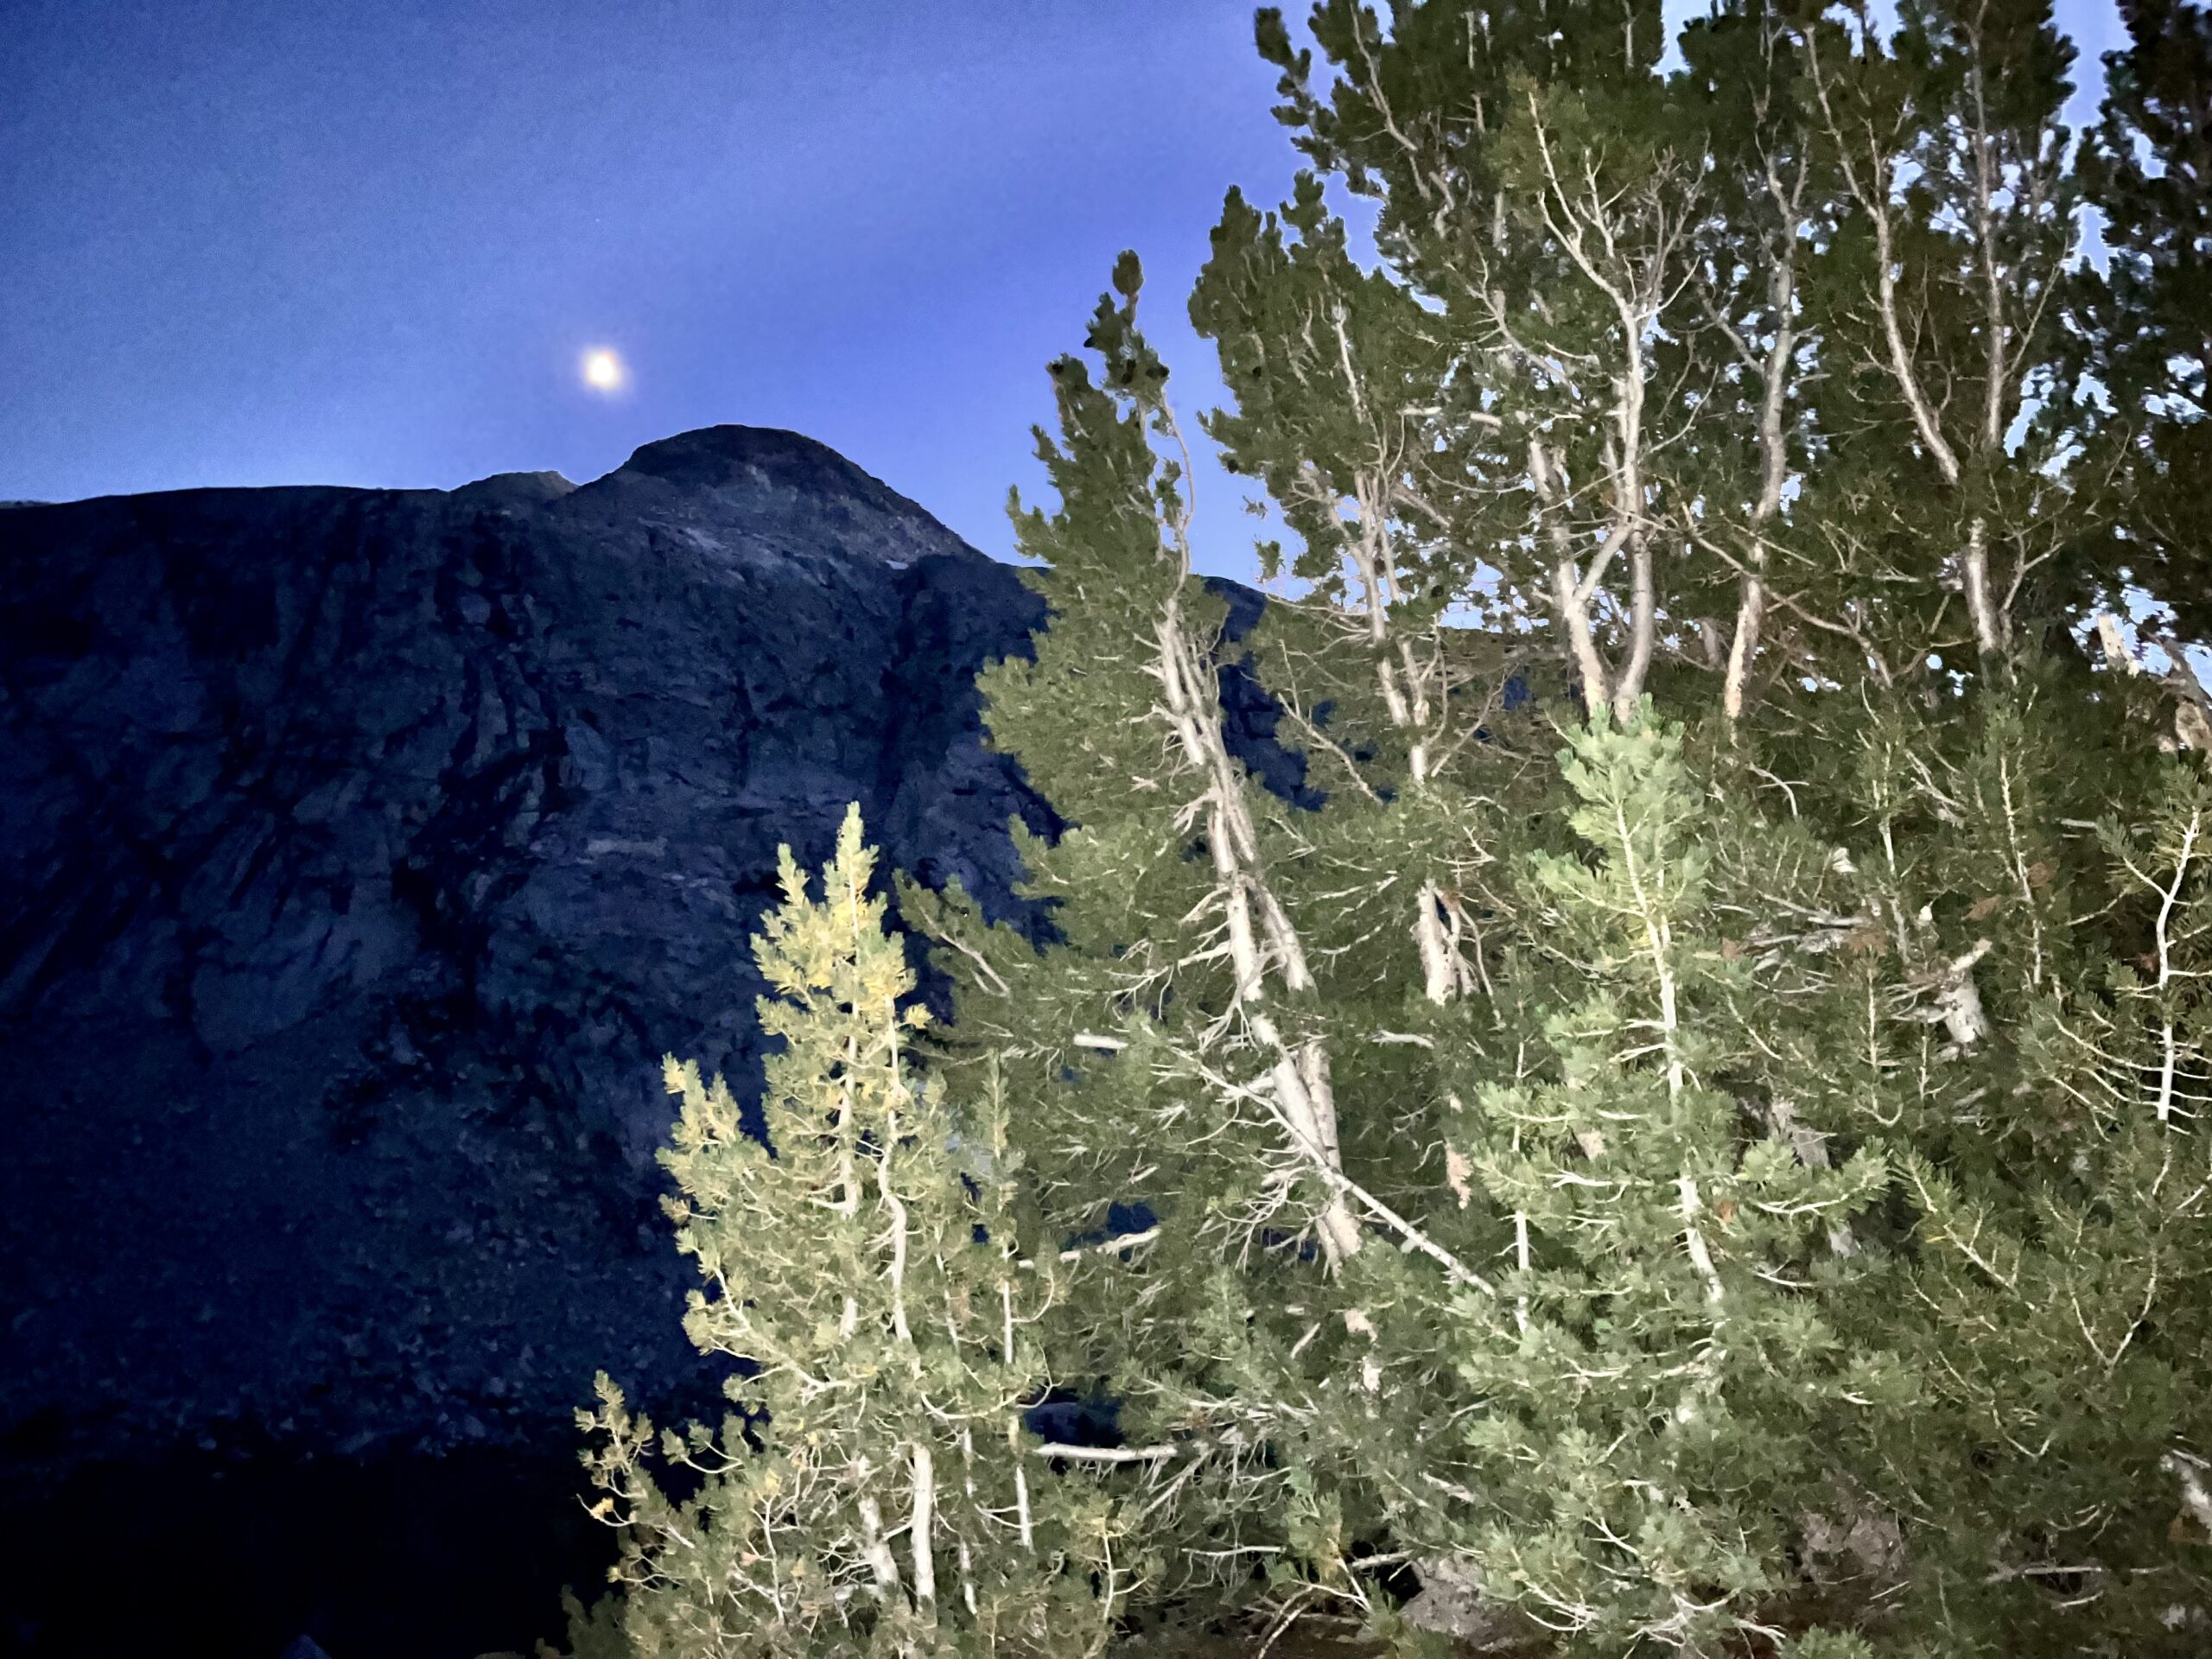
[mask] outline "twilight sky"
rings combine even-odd
[[[1249,0],[0,0],[0,497],[49,499],[194,486],[313,482],[448,487],[491,472],[549,467],[586,480],[652,439],[720,421],[791,427],[830,443],[994,554],[1011,552],[1005,489],[1038,482],[1027,427],[1051,416],[1045,361],[1075,345],[1120,247],[1145,256],[1149,320],[1189,411],[1218,397],[1210,348],[1191,334],[1182,307],[1229,184],[1266,203],[1284,196],[1298,158],[1268,113],[1274,74],[1252,50]],[[1244,487],[1207,467],[1200,475],[1204,562],[1242,572],[1254,526],[1234,510]],[[2110,0],[2058,0],[2094,88],[2097,54],[2120,39]],[[616,353],[627,374],[611,394],[586,382],[588,353]]]

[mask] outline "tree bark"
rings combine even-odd
[[[911,1450],[912,1494],[909,1529],[909,1545],[913,1565],[914,1593],[919,1608],[925,1617],[933,1618],[937,1586],[932,1532],[935,1521],[936,1496],[933,1452],[925,1442],[916,1441]]]
[[[1270,964],[1286,988],[1298,994],[1314,983],[1297,931],[1268,881],[1242,774],[1226,749],[1217,686],[1183,617],[1179,592],[1171,595],[1155,628],[1156,674],[1165,697],[1165,709],[1188,763],[1207,781],[1204,800],[1217,895],[1224,907],[1236,997],[1253,1033],[1275,1055],[1270,1074],[1286,1122],[1329,1172],[1341,1175],[1341,1154],[1325,1046],[1319,1037],[1294,1040],[1284,1034],[1267,1006],[1266,981]],[[1342,1192],[1332,1187],[1316,1219],[1325,1251],[1334,1263],[1360,1249],[1360,1228]]]

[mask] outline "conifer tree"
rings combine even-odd
[[[1469,916],[1458,897],[1478,848],[1423,868],[1436,848],[1463,841],[1438,819],[1464,796],[1476,728],[1497,715],[1515,664],[1464,626],[1444,626],[1477,572],[1470,545],[1454,537],[1450,476],[1465,457],[1446,448],[1448,351],[1432,319],[1406,290],[1351,262],[1343,225],[1325,210],[1318,178],[1306,173],[1280,214],[1255,213],[1232,190],[1190,308],[1199,333],[1216,340],[1237,407],[1203,419],[1230,471],[1262,479],[1303,545],[1286,573],[1310,585],[1306,603],[1271,605],[1249,640],[1319,786],[1344,798],[1332,820],[1331,859],[1344,880],[1406,890],[1395,902],[1421,957],[1424,996],[1443,1004],[1473,985]],[[1277,545],[1263,550],[1262,579],[1285,574]]]
[[[1885,37],[1865,10],[1813,20],[1801,33],[1811,96],[1842,182],[1846,207],[1827,261],[1824,321],[1835,408],[1823,415],[1834,432],[1878,418],[1891,441],[1849,459],[1885,467],[1889,539],[1911,550],[1908,571],[1942,606],[1890,660],[1893,669],[1929,648],[1994,669],[2013,644],[2021,604],[2033,601],[2082,526],[2050,464],[2066,443],[2052,428],[2018,430],[2031,400],[2055,391],[2061,310],[2055,299],[2079,230],[2069,135],[2060,121],[2075,49],[2054,28],[2048,0],[1916,0],[1900,8],[1897,32]],[[1886,562],[1863,543],[1853,550],[1867,574]],[[1964,612],[1956,631],[1945,626],[1948,608]]]
[[[1694,638],[1707,666],[1721,666],[1723,718],[1738,723],[1759,690],[1818,647],[1795,608],[1775,611],[1770,583],[1781,575],[1800,588],[1808,553],[1797,526],[1825,517],[1809,388],[1820,360],[1821,336],[1807,300],[1819,243],[1832,238],[1839,206],[1837,171],[1814,123],[1802,38],[1785,7],[1759,1],[1718,7],[1682,30],[1679,127],[1696,134],[1707,163],[1701,189],[1708,207],[1688,232],[1684,299],[1674,319],[1662,378],[1700,378],[1701,421],[1683,461],[1684,499],[1700,505],[1677,517],[1699,558],[1682,572],[1672,605],[1695,607]],[[1712,592],[1721,621],[1708,620],[1702,592]]]
[[[1191,571],[1188,461],[1126,257],[1077,357],[1053,364],[1059,433],[1039,440],[1058,506],[1014,514],[1051,616],[1034,657],[986,673],[987,726],[1072,826],[1020,849],[1059,937],[1041,952],[954,893],[903,894],[957,982],[957,1020],[931,1051],[963,1098],[997,1102],[1037,1183],[1036,1237],[1077,1288],[1037,1309],[1056,1377],[1118,1396],[1126,1440],[1093,1460],[1174,1567],[1157,1588],[1224,1582],[1267,1614],[1498,1632],[1502,1608],[1567,1652],[2190,1653],[2205,1639],[2212,1423],[2190,1379],[2208,1360],[2204,773],[2146,741],[2124,655],[2092,664],[2073,646],[2152,537],[2169,571],[2193,556],[2182,506],[2128,493],[2187,445],[2186,385],[2126,470],[2063,378],[2086,363],[2153,401],[2163,345],[2121,349],[2133,305],[2082,283],[2059,331],[2082,188],[2058,118],[2071,54],[2041,0],[1912,0],[1890,30],[1856,9],[1721,0],[1666,68],[1656,6],[1325,3],[1310,18],[1324,70],[1270,10],[1257,29],[1310,172],[1273,214],[1230,195],[1191,308],[1236,401],[1205,425],[1297,538],[1251,651],[1324,803],[1275,798],[1236,761],[1220,695],[1224,607]],[[2116,295],[2162,289],[2160,318],[2183,318],[2176,185],[2113,161],[2139,131],[2161,168],[2187,153],[2192,75],[2141,32],[2108,109],[2098,188],[2115,204]],[[1353,259],[1331,182],[1376,201],[1378,269]]]
[[[1125,255],[1077,355],[1052,364],[1058,432],[1038,439],[1057,504],[1013,513],[1050,617],[1034,655],[986,671],[987,728],[1071,826],[1057,842],[1015,832],[1058,938],[1040,950],[953,891],[901,893],[957,985],[953,1028],[925,1033],[853,818],[817,900],[792,867],[759,950],[772,986],[766,1145],[746,1140],[728,1089],[671,1061],[680,1239],[706,1276],[686,1323],[702,1350],[750,1363],[723,1428],[658,1437],[607,1388],[590,1463],[623,1536],[624,1640],[663,1653],[1097,1649],[1127,1608],[1214,1586],[1273,1623],[1322,1613],[1390,1636],[1450,1628],[1602,1654],[2193,1654],[2212,1637],[2212,878],[2205,694],[2176,669],[2170,737],[2143,729],[2156,697],[2112,611],[2162,601],[2170,665],[2202,633],[2201,263],[2210,34],[2185,0],[2126,0],[2130,35],[2085,162],[2059,123],[2073,56],[2044,0],[1904,0],[1891,26],[1858,5],[1718,0],[1668,54],[1656,3],[1321,1],[1303,48],[1272,9],[1255,29],[1306,170],[1272,213],[1231,192],[1190,308],[1233,399],[1202,423],[1297,543],[1261,556],[1288,584],[1243,644],[1315,787],[1294,804],[1246,771],[1223,701],[1226,607],[1193,573],[1189,456]],[[1039,1446],[1020,1425],[1046,1386],[1116,1397],[1122,1444]],[[1356,259],[1334,188],[1376,205],[1377,264]],[[2104,213],[2109,276],[2078,266],[2082,202]]]
[[[1135,325],[1141,270],[1124,254],[1088,337],[1101,358],[1101,383],[1073,356],[1052,365],[1064,438],[1038,442],[1063,505],[1055,516],[1015,508],[1023,550],[1046,563],[1032,577],[1054,617],[1032,661],[1009,658],[982,676],[991,741],[1014,752],[1074,827],[1054,845],[1017,831],[1035,897],[1064,901],[1053,917],[1098,976],[1046,1019],[1054,1043],[1041,1075],[1072,1069],[1083,1087],[1152,1091],[1147,1067],[1121,1059],[1120,1016],[1157,1020],[1172,1001],[1192,1073],[1237,1071],[1239,1088],[1199,1084],[1236,1128],[1224,1147],[1265,1159],[1274,1173],[1234,1203],[1244,1225],[1278,1227],[1337,1259],[1359,1250],[1361,1223],[1344,1187],[1326,1038],[1313,1020],[1313,965],[1276,885],[1285,853],[1283,811],[1230,753],[1214,653],[1225,608],[1191,569],[1187,458],[1163,391],[1166,370]],[[1077,1205],[1102,1212],[1109,1198],[1143,1198],[1135,1169],[1151,1154],[1135,1143],[1067,1149],[1093,1185]],[[1266,1080],[1256,1093],[1241,1088],[1247,1065]]]
[[[1743,1072],[1747,1034],[1734,1007],[1761,997],[1751,964],[1726,952],[1707,877],[1716,825],[1683,763],[1681,733],[1660,727],[1646,707],[1624,728],[1601,715],[1572,736],[1564,758],[1576,852],[1533,850],[1516,873],[1546,924],[1541,1030],[1528,1033],[1516,1076],[1481,1080],[1465,1115],[1465,1180],[1512,1224],[1510,1268],[1493,1293],[1462,1289],[1451,1306],[1457,1370],[1475,1410],[1460,1431],[1477,1453],[1470,1478],[1479,1495],[1458,1548],[1485,1590],[1595,1652],[1649,1645],[1704,1653],[1772,1629],[1773,1604],[1796,1587],[1789,1560],[1797,1516],[1774,1503],[1777,1492],[1816,1491],[1834,1468],[1827,1448],[1837,1412],[1882,1369],[1875,1355],[1849,1353],[1823,1315],[1821,1290],[1844,1270],[1828,1239],[1886,1185],[1881,1154],[1866,1146],[1842,1162],[1803,1160],[1786,1137],[1746,1135],[1742,1104],[1727,1086]]]
[[[1058,513],[1018,516],[1024,548],[1048,563],[1032,576],[1053,608],[1033,663],[1011,660],[985,673],[987,728],[1074,824],[1054,845],[1021,837],[1031,895],[1051,899],[1062,940],[1040,963],[1012,929],[986,929],[967,903],[909,892],[906,912],[952,950],[943,960],[961,987],[952,1042],[972,1057],[998,1054],[1052,1224],[1064,1236],[1099,1239],[1084,1269],[1096,1281],[1065,1340],[1110,1380],[1153,1488],[1141,1510],[1198,1529],[1187,1565],[1237,1579],[1293,1528],[1318,1576],[1291,1592],[1365,1596],[1347,1560],[1364,1518],[1341,1515],[1338,1494],[1281,1452],[1281,1436],[1300,1411],[1377,1413],[1369,1350],[1379,1327],[1351,1287],[1391,1276],[1404,1246],[1464,1274],[1465,1267],[1361,1173],[1402,1181],[1405,1149],[1433,1109],[1419,1090],[1404,1093],[1405,1121],[1370,1118],[1351,1140],[1335,1131],[1339,1078],[1385,1090],[1407,1072],[1398,969],[1426,985],[1417,879],[1377,911],[1357,903],[1299,810],[1268,793],[1227,751],[1217,664],[1222,607],[1189,570],[1187,490],[1163,367],[1135,325],[1139,269],[1125,257],[1089,334],[1101,374],[1071,357],[1053,365],[1062,432],[1039,444],[1062,499]],[[1315,886],[1335,889],[1325,919],[1364,937],[1325,958],[1308,954],[1300,918]],[[1342,992],[1356,985],[1389,998],[1382,1034],[1346,1019]],[[1154,1218],[1139,1237],[1108,1236],[1111,1205],[1143,1205]],[[1359,684],[1375,687],[1376,656],[1362,642]],[[1326,1405],[1284,1405],[1292,1389]]]
[[[1793,1056],[1809,1116],[1842,1136],[1878,1133],[1897,1150],[1899,1178],[1890,1227],[1908,1224],[1895,1298],[1868,1300],[1840,1317],[1850,1338],[1891,1351],[1912,1382],[1909,1406],[1842,1419],[1844,1464],[1899,1517],[1910,1589],[1895,1599],[1895,1637],[1929,1652],[2190,1652],[2209,1629],[2204,1532],[2189,1510],[2190,1478],[2212,1425],[2201,1396],[2174,1382],[2203,1365],[2212,1234],[2206,1227],[2202,1131],[2177,1115],[2205,1072],[2197,934],[2204,775],[2196,760],[2158,756],[2138,729],[2090,720],[2040,690],[1934,717],[1902,708],[1867,724],[1852,778],[1863,804],[1842,903],[1861,938],[1828,988],[1834,1045],[1824,1059]]]
[[[1313,86],[1311,51],[1294,51],[1278,13],[1260,14],[1259,48],[1283,71],[1281,115],[1308,156],[1383,207],[1376,241],[1397,275],[1436,312],[1430,327],[1455,346],[1435,367],[1452,389],[1440,423],[1465,476],[1450,531],[1481,553],[1527,613],[1544,618],[1586,707],[1631,711],[1649,676],[1660,636],[1652,517],[1657,387],[1652,338],[1681,274],[1692,157],[1673,142],[1671,105],[1652,72],[1665,42],[1658,5],[1640,3],[1620,8],[1400,7],[1388,32],[1372,10],[1341,2],[1314,8],[1314,37],[1341,73],[1326,99]]]
[[[1096,1654],[1121,1601],[1146,1569],[1109,1501],[1080,1482],[1046,1479],[1023,1413],[1049,1378],[1034,1328],[1065,1289],[1057,1252],[1027,1256],[1004,1097],[988,1090],[959,1111],[909,1052],[925,1019],[900,942],[884,932],[885,899],[868,891],[876,858],[852,809],[815,895],[785,847],[780,853],[781,906],[765,918],[754,953],[772,992],[759,1003],[763,1029],[783,1046],[766,1060],[766,1142],[747,1135],[728,1084],[670,1057],[665,1080],[682,1112],[663,1161],[680,1189],[667,1207],[705,1283],[690,1294],[685,1330],[702,1352],[747,1364],[727,1388],[741,1415],[658,1435],[602,1375],[598,1408],[578,1415],[595,1440],[585,1460],[601,1497],[594,1512],[620,1530],[621,1630],[638,1656]],[[656,1457],[683,1475],[677,1487],[652,1471]]]

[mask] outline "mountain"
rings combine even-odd
[[[0,1372],[12,1580],[59,1537],[54,1492],[80,1491],[154,1558],[195,1557],[213,1514],[311,1580],[330,1510],[369,1506],[387,1532],[568,1523],[577,1440],[569,1417],[601,1364],[671,1407],[715,1397],[677,1320],[691,1269],[674,1254],[651,1157],[671,1121],[658,1063],[671,1050],[758,1086],[750,927],[772,893],[778,841],[818,862],[848,800],[857,799],[891,860],[934,883],[956,875],[1003,913],[1017,873],[1007,820],[1051,829],[1052,815],[979,741],[973,674],[988,658],[1023,648],[1043,609],[1015,577],[841,456],[796,434],[725,426],[648,445],[595,483],[511,474],[450,491],[202,490],[10,510],[0,534],[0,1277],[11,1358]],[[478,1651],[430,1616],[353,1632],[335,1609],[331,1651]],[[316,1609],[310,1586],[254,1637],[272,1655]],[[276,1563],[205,1561],[175,1578],[276,1572]],[[537,1465],[545,1522],[516,1511]],[[157,1625],[175,1592],[128,1616]]]
[[[716,1408],[719,1380],[683,1340],[677,1317],[693,1269],[675,1253],[652,1156],[671,1122],[658,1063],[670,1051],[759,1087],[751,928],[772,895],[778,842],[818,863],[851,799],[891,862],[935,885],[957,876],[997,915],[1020,914],[1009,819],[1053,833],[1052,811],[981,743],[974,672],[1044,623],[1037,596],[906,499],[821,444],[789,432],[725,425],[649,444],[596,482],[510,473],[448,492],[301,488],[195,491],[10,508],[0,521],[0,1296],[10,1360],[0,1370],[0,1546],[21,1592],[0,1599],[0,1652],[277,1651],[303,1632],[335,1656],[473,1654],[552,1631],[563,1579],[589,1588],[610,1541],[580,1513],[573,1411],[603,1365],[658,1415]],[[1288,791],[1299,783],[1263,696],[1231,673],[1244,753]],[[1235,594],[1238,632],[1259,603]]]

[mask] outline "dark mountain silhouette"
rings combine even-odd
[[[470,1655],[552,1631],[559,1584],[594,1585],[609,1541],[580,1514],[573,1412],[602,1365],[658,1414],[715,1408],[717,1390],[677,1325],[690,1267],[674,1253],[651,1156],[671,1122],[658,1062],[670,1050],[758,1088],[750,929],[772,892],[778,841],[818,863],[850,799],[891,862],[935,885],[956,875],[997,914],[1017,912],[1010,817],[1052,832],[1052,813],[980,739],[974,671],[1026,644],[1044,608],[1015,577],[832,450],[792,433],[726,426],[666,439],[581,488],[550,473],[502,474],[454,491],[208,490],[10,508],[0,519],[0,1300],[10,1357],[0,1374],[0,1544],[10,1566],[0,1651],[276,1653],[303,1630],[335,1656]],[[1287,791],[1300,783],[1263,696],[1235,683],[1244,751]]]

